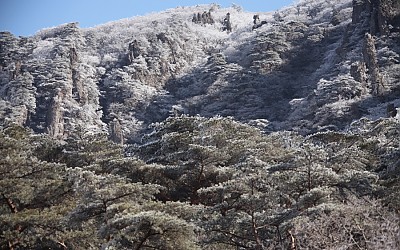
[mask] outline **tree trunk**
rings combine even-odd
[[[254,216],[254,211],[251,215],[252,221],[252,229],[253,233],[256,243],[256,248],[254,249],[258,250],[262,250],[263,248],[262,242],[259,236],[256,222]]]

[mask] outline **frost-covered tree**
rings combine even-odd
[[[166,177],[168,177],[175,185],[170,192],[170,199],[175,200],[189,200],[194,204],[200,203],[197,191],[202,187],[211,185],[220,181],[220,178],[225,179],[230,174],[222,172],[223,167],[230,158],[228,153],[223,151],[221,143],[225,143],[224,139],[219,140],[218,135],[214,138],[209,134],[211,125],[207,123],[206,119],[195,117],[181,117],[177,118],[170,118],[164,123],[157,125],[154,132],[147,137],[144,145],[139,148],[140,154],[143,155],[147,162],[167,165],[163,170]],[[222,118],[219,122],[223,123]]]
[[[64,151],[59,155],[61,161],[67,164],[68,167],[81,167],[90,165],[102,160],[107,159],[112,159],[117,158],[122,156],[122,150],[121,146],[112,142],[108,140],[106,134],[88,134],[83,131],[78,127],[75,131],[73,136],[66,140],[67,143],[62,146],[61,150]]]
[[[157,186],[151,185],[143,185],[139,183],[130,183],[126,178],[108,174],[98,175],[93,171],[76,168],[70,170],[69,177],[74,184],[73,187],[76,193],[77,200],[76,207],[72,210],[68,216],[68,221],[69,227],[75,232],[69,236],[74,244],[84,245],[88,248],[98,248],[102,244],[116,237],[121,232],[114,230],[110,227],[101,231],[101,227],[107,227],[114,217],[124,213],[133,214],[140,212],[140,206],[146,199],[150,200],[157,191]],[[86,167],[90,170],[90,165]],[[125,228],[121,226],[119,230]],[[131,223],[127,223],[126,227]]]
[[[354,246],[370,249],[388,246],[397,248],[398,228],[397,170],[398,154],[398,122],[390,118],[377,122],[361,120],[345,132],[327,132],[304,136],[291,132],[284,132],[265,134],[258,129],[227,118],[218,117],[210,118],[181,116],[170,118],[152,127],[152,131],[143,138],[142,144],[125,147],[125,156],[120,146],[106,140],[106,137],[95,137],[76,132],[76,137],[61,143],[45,136],[32,136],[20,127],[10,127],[2,131],[2,170],[2,222],[1,245],[16,249],[24,247],[45,247],[64,249],[83,247],[87,249],[138,249],[142,248],[215,249],[293,249],[297,247],[328,248],[336,245],[345,247]],[[10,165],[19,167],[10,170]]]
[[[5,128],[0,134],[0,152],[2,156],[0,162],[0,208],[1,212],[0,219],[0,244],[3,249],[32,249],[45,247],[55,249],[66,249],[64,233],[67,227],[63,218],[73,208],[74,200],[71,182],[66,177],[66,168],[64,164],[54,163],[45,161],[38,152],[52,139],[46,137],[42,138],[32,135],[26,130],[17,126]]]
[[[198,190],[230,179],[234,168],[232,167],[253,154],[257,154],[261,161],[272,161],[280,157],[278,150],[273,149],[274,143],[268,144],[263,142],[263,137],[259,130],[236,122],[231,119],[219,117],[209,119],[200,117],[194,117],[180,116],[182,117],[169,118],[164,122],[156,125],[153,132],[144,137],[143,145],[138,148],[139,155],[148,163],[155,163],[165,165],[165,176],[168,176],[176,186],[171,190],[172,200],[189,200],[195,204],[199,203]],[[265,152],[264,156],[261,152]]]
[[[107,231],[113,231],[118,232],[117,236],[113,237],[109,242],[105,244],[105,249],[183,249],[200,249],[197,245],[193,225],[177,217],[158,211],[143,211],[145,212],[132,213],[128,214],[124,213],[119,214],[108,223],[102,230]]]
[[[351,196],[340,204],[324,204],[317,207],[298,217],[294,221],[294,227],[293,232],[296,248],[321,249],[336,249],[340,248],[347,249],[395,249],[400,247],[400,235],[399,220],[398,216],[388,211],[377,201],[365,198],[361,199]]]

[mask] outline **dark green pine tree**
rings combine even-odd
[[[63,218],[72,209],[74,202],[72,187],[70,182],[66,177],[66,165],[42,160],[43,154],[37,157],[42,148],[50,145],[48,137],[32,136],[24,127],[12,126],[0,131],[0,202],[0,244],[2,249],[33,249],[40,248],[63,249],[67,247],[63,235],[66,229]]]

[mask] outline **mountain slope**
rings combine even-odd
[[[173,9],[160,13],[110,23],[90,29],[81,29],[74,23],[41,31],[31,38],[17,38],[8,33],[0,33],[0,222],[0,249],[7,249],[237,249],[400,249],[400,143],[400,123],[396,108],[399,104],[399,2],[387,0],[337,1],[328,3],[324,1],[304,1],[275,13],[257,14],[244,12],[238,7],[222,9],[215,5]]]
[[[240,121],[261,124],[268,130],[294,130],[306,134],[327,129],[343,129],[353,121],[365,116],[375,119],[386,115],[386,106],[391,103],[399,107],[398,93],[399,89],[399,8],[397,2],[387,1],[377,2],[340,0],[329,3],[322,1],[303,1],[274,13],[259,13],[260,21],[253,26],[253,16],[258,13],[244,12],[238,5],[225,10],[216,5],[202,5],[194,7],[182,7],[144,16],[109,23],[89,29],[81,29],[74,23],[40,31],[34,37],[18,38],[8,33],[1,33],[0,42],[1,66],[0,113],[3,126],[10,123],[17,123],[31,128],[37,132],[45,132],[57,138],[66,138],[78,131],[86,133],[107,133],[117,142],[136,140],[149,123],[161,121],[172,115],[231,116]],[[200,24],[192,21],[194,14],[209,12],[214,22]],[[231,33],[223,31],[225,16],[229,12],[233,29]]]

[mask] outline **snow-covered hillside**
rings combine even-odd
[[[66,138],[79,132],[88,133],[109,133],[113,141],[135,141],[150,124],[174,115],[231,116],[243,122],[268,124],[266,130],[294,130],[305,134],[328,129],[343,129],[352,122],[364,116],[375,119],[385,116],[388,104],[399,105],[400,84],[398,6],[389,4],[384,8],[365,1],[338,0],[334,1],[304,0],[274,13],[249,13],[237,6],[222,8],[217,5],[200,5],[192,7],[180,7],[162,12],[117,21],[87,29],[80,29],[77,22],[39,31],[35,36],[22,39],[5,32],[0,35],[0,112],[2,127],[13,122],[29,127],[38,132],[46,132],[57,138]],[[205,21],[194,22],[198,16],[213,18]],[[226,32],[228,12],[232,31]],[[377,21],[374,12],[378,10],[382,11]],[[260,17],[253,24],[255,14]]]
[[[0,36],[0,249],[202,249],[207,250],[232,249],[400,249],[400,119],[400,0],[300,0],[297,4],[273,13],[249,13],[236,6],[226,9],[211,5],[172,9],[159,13],[109,23],[89,29],[81,29],[76,22],[40,31],[35,36],[22,38],[3,31]]]

